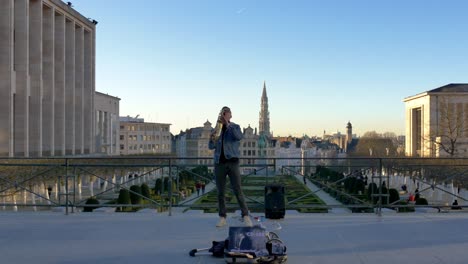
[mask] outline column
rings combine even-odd
[[[93,54],[92,53],[93,40],[91,31],[85,30],[84,33],[84,80],[83,95],[84,111],[83,113],[84,117],[83,121],[84,133],[84,153],[87,154],[91,153],[92,146],[94,137],[93,136],[93,120],[94,113],[93,108],[94,94],[92,82],[92,69],[93,71],[92,58]]]
[[[55,23],[54,32],[54,92],[55,96],[54,105],[54,146],[55,148],[54,155],[65,155],[65,83],[65,42],[66,44],[65,37],[65,17],[58,13],[53,14],[55,18],[54,25]]]
[[[41,133],[42,119],[42,1],[35,0],[29,2],[29,67],[30,83],[29,106],[29,150],[30,156],[38,157],[42,155],[42,137]]]
[[[101,153],[102,151],[102,146],[104,143],[104,121],[104,112],[100,110],[98,112],[98,120],[99,120],[97,124],[98,138],[98,143],[96,151],[97,153]]]
[[[95,88],[95,57],[96,47],[95,43],[96,39],[95,28],[94,29],[91,38],[91,89],[91,98],[94,98]],[[91,110],[92,108],[91,117],[92,117],[91,124],[92,126],[91,131],[94,131],[96,123],[95,124],[94,117],[95,119],[94,111],[95,107],[94,103],[94,99],[92,99],[91,101],[90,99],[91,105]],[[94,153],[97,151],[93,148],[92,148],[90,153]],[[91,144],[92,147],[95,145]]]
[[[109,144],[109,114],[107,111],[103,111],[103,125],[102,132],[103,130],[102,137],[102,143],[105,145]]]
[[[7,156],[11,155],[12,148],[13,105],[14,75],[13,68],[13,40],[14,0],[0,0],[0,6],[2,7],[0,10],[0,80],[2,80],[0,83],[0,120],[3,120],[0,123],[0,156]]]
[[[75,114],[75,154],[83,154],[84,150],[83,145],[83,109],[83,86],[84,82],[83,65],[84,60],[83,53],[83,38],[84,32],[82,27],[76,25],[75,30]]]
[[[66,19],[65,36],[66,36],[65,47],[65,141],[66,153],[64,154],[71,155],[75,155],[75,25],[74,21]]]
[[[28,124],[29,102],[29,48],[28,44],[29,40],[29,0],[14,0],[14,28],[15,32],[14,41],[14,64],[16,87],[14,98],[14,114],[13,118],[14,126],[14,156],[29,156],[28,139]]]
[[[42,112],[43,116],[42,133],[42,154],[45,156],[54,156],[54,138],[55,134],[54,125],[54,103],[55,99],[54,82],[54,16],[54,10],[44,5],[43,8],[43,21],[42,25],[43,37],[42,41],[43,53],[42,77],[43,81],[43,107]]]

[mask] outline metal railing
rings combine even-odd
[[[197,201],[211,195],[217,188],[212,188],[199,196],[194,194],[193,186],[188,186],[183,182],[190,178],[190,182],[203,181],[214,186],[213,167],[210,158],[144,157],[132,156],[130,157],[96,158],[81,157],[77,158],[39,158],[35,159],[15,158],[0,159],[0,210],[48,210],[52,207],[64,207],[65,213],[74,212],[76,208],[107,207],[124,209],[139,208],[152,208],[172,214],[173,207],[205,209],[216,209],[216,203],[193,204]],[[429,208],[436,208],[440,211],[468,208],[468,159],[456,158],[442,158],[436,159],[416,158],[241,158],[241,174],[244,179],[261,178],[266,185],[288,175],[304,181],[311,191],[286,202],[286,209],[296,209],[319,208],[326,210],[337,208],[346,208],[353,212],[371,211],[380,214],[384,208],[401,211],[422,207]],[[123,191],[145,202],[139,204],[119,203],[118,196]],[[139,185],[147,183],[154,195],[146,195],[131,189],[130,185]],[[264,208],[264,200],[246,194],[246,199],[253,208]],[[313,196],[326,201],[322,204],[312,204],[300,203]],[[87,204],[88,197],[95,197],[100,201],[99,205]],[[186,197],[182,199],[182,187],[187,190]]]

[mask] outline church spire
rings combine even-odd
[[[266,89],[266,82],[264,81],[263,89],[262,93],[261,102],[261,107],[259,119],[259,135],[263,134],[267,136],[271,136],[270,131],[270,124],[268,106],[268,99]]]
[[[262,95],[262,99],[265,98],[267,98],[266,86],[266,82],[264,80],[263,90]]]

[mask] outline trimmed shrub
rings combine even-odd
[[[129,204],[131,203],[129,191],[126,189],[120,189],[119,196],[117,202],[119,204]],[[127,207],[122,207],[121,206],[120,211],[124,211],[126,208]]]
[[[88,205],[98,205],[100,204],[98,200],[94,197],[89,197],[91,198],[88,198],[85,204]],[[83,212],[91,212],[95,209],[99,208],[98,206],[95,206],[91,207],[85,207],[83,208]]]
[[[378,194],[380,191],[382,195],[387,194],[388,194],[388,190],[385,186],[384,184],[381,188],[381,192],[380,190],[377,191]],[[388,201],[387,196],[382,196],[382,204],[387,204]],[[378,203],[378,196],[376,198]]]
[[[415,202],[416,205],[428,205],[428,201],[424,198],[418,198]]]
[[[356,181],[356,178],[354,177],[347,177],[344,181],[344,187],[347,192],[352,194],[353,192],[354,194],[354,189]]]
[[[400,199],[399,194],[399,193],[396,189],[392,188],[393,189],[389,189],[389,202],[390,204],[394,202],[399,200]]]
[[[140,204],[141,202],[141,196],[137,195],[142,193],[141,188],[140,186],[136,185],[132,185],[130,188],[130,190],[133,192],[130,192],[130,200],[132,204]],[[135,194],[136,193],[138,194]]]
[[[151,198],[150,190],[149,186],[145,183],[144,182],[141,186],[141,193],[144,197],[149,198]]]
[[[169,181],[168,177],[165,177],[163,181],[163,192],[167,192],[169,189]]]
[[[154,186],[155,192],[155,194],[157,194],[161,192],[162,182],[162,181],[159,177],[157,180],[156,178],[155,184],[155,188]]]
[[[355,183],[354,188],[355,193],[359,193],[359,190],[363,195],[365,192],[365,185],[363,180],[359,179],[357,179]]]

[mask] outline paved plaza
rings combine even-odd
[[[65,263],[69,264],[88,263],[110,264],[121,263],[225,263],[222,259],[206,256],[189,257],[188,252],[194,248],[201,248],[210,246],[212,240],[221,240],[226,239],[228,228],[215,228],[217,216],[213,214],[204,214],[199,211],[189,211],[185,213],[175,209],[171,217],[166,213],[145,212],[147,213],[78,213],[66,215],[60,212],[0,212],[0,254],[3,263]],[[380,264],[395,263],[467,263],[468,255],[468,213],[430,213],[384,214],[380,217],[375,214],[303,214],[288,212],[284,220],[279,221],[282,228],[277,231],[288,247],[289,263],[345,263],[349,264],[376,263]],[[231,215],[228,220],[232,223],[238,223]],[[273,227],[274,222],[265,222]]]

